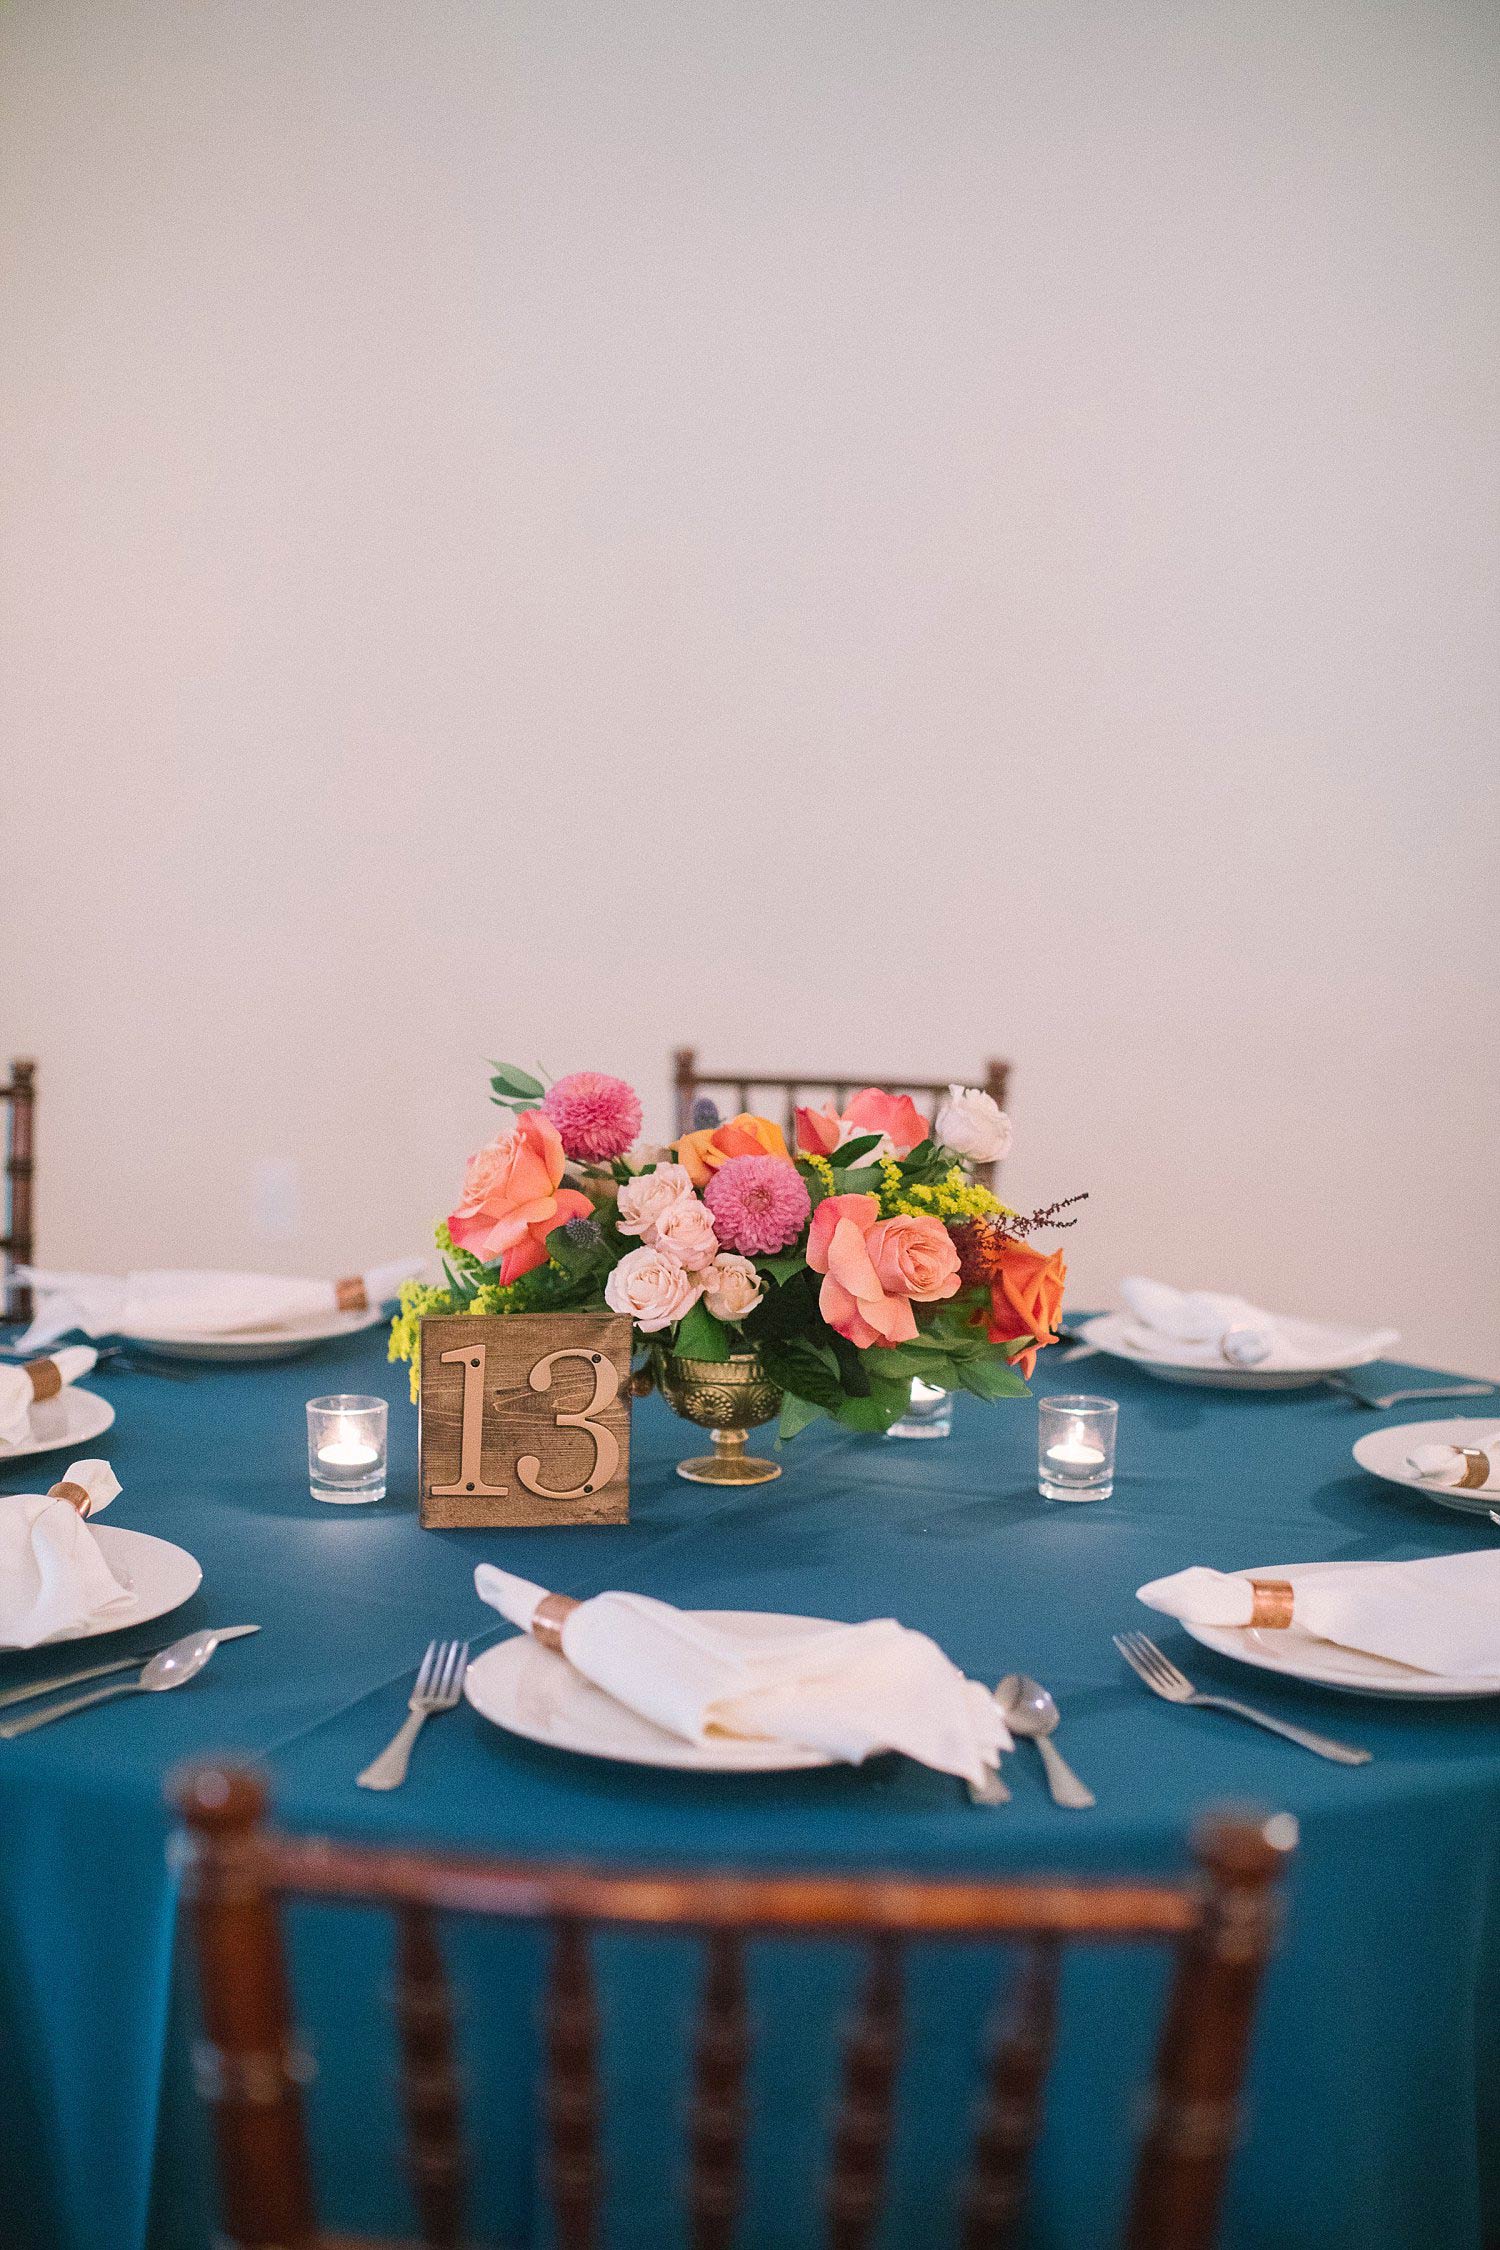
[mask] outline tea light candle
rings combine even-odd
[[[385,1496],[388,1404],[383,1399],[341,1394],[307,1403],[309,1486],[312,1497],[326,1502],[349,1504],[377,1501]]]
[[[1041,1496],[1052,1501],[1083,1501],[1110,1497],[1113,1487],[1114,1453],[1118,1407],[1113,1401],[1079,1395],[1042,1399],[1038,1411],[1038,1480]]]

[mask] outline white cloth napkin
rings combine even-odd
[[[0,1499],[0,1647],[26,1648],[76,1632],[128,1604],[131,1586],[112,1571],[81,1512],[67,1499],[23,1493]],[[90,1459],[71,1463],[59,1481],[81,1486],[89,1495],[89,1515],[97,1514],[119,1493],[120,1486],[107,1462]]]
[[[326,1280],[213,1270],[150,1270],[115,1276],[21,1268],[18,1277],[31,1283],[42,1299],[37,1315],[17,1348],[34,1351],[75,1327],[93,1336],[115,1334],[227,1336],[273,1331],[338,1310],[337,1284]],[[405,1259],[378,1266],[361,1276],[368,1305],[377,1308],[395,1296],[401,1282],[423,1271],[425,1259]]]
[[[31,1375],[25,1366],[7,1363],[0,1366],[0,1441],[13,1446],[24,1443],[32,1433],[32,1408],[36,1403]],[[65,1389],[91,1371],[97,1362],[98,1353],[90,1346],[71,1346],[51,1355]]]
[[[1400,1339],[1397,1330],[1363,1331],[1273,1314],[1237,1296],[1212,1292],[1186,1292],[1144,1277],[1130,1276],[1121,1282],[1120,1293],[1137,1326],[1136,1345],[1172,1363],[1187,1366],[1258,1368],[1270,1373],[1355,1364],[1384,1354]]]
[[[784,1742],[854,1763],[887,1749],[977,1784],[1013,1744],[992,1695],[960,1672],[930,1638],[888,1619],[854,1625],[824,1624],[766,1613],[733,1637],[708,1618],[641,1595],[609,1591],[581,1603],[561,1624],[562,1652],[583,1677],[673,1736],[700,1743],[714,1733]],[[478,1567],[474,1580],[481,1599],[525,1629],[546,1590],[488,1564]]]
[[[1409,1467],[1425,1481],[1448,1488],[1457,1486],[1462,1482],[1469,1468],[1464,1449],[1435,1441],[1417,1445],[1407,1457]],[[1488,1457],[1489,1472],[1483,1482],[1465,1487],[1477,1495],[1500,1493],[1500,1431],[1476,1437],[1468,1450],[1481,1452]]]
[[[1367,1561],[1286,1568],[1274,1576],[1293,1587],[1292,1630],[1422,1670],[1453,1677],[1500,1676],[1500,1547],[1411,1561]],[[1145,1604],[1184,1621],[1207,1626],[1237,1626],[1249,1623],[1254,1595],[1250,1575],[1193,1567],[1141,1587],[1137,1597]]]

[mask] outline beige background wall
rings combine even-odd
[[[1093,1191],[1073,1248],[1081,1296],[1098,1300],[1134,1265],[1319,1312],[1401,1322],[1417,1354],[1500,1373],[1496,1163],[1497,313],[1497,15],[1486,5],[1247,0],[1218,7],[924,0],[659,6],[635,0],[12,0],[0,13],[4,852],[0,1042],[41,1054],[43,1245],[55,1261],[242,1260],[328,1270],[418,1244],[487,1130],[483,1056],[631,1074],[664,1124],[668,1049],[685,1036],[722,1061],[941,1071],[1015,1057],[1018,1197]]]

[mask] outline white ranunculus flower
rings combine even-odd
[[[750,1259],[736,1254],[722,1253],[705,1274],[705,1303],[709,1312],[721,1321],[735,1323],[744,1319],[760,1302],[764,1292],[759,1274]]]
[[[991,1163],[1002,1159],[1009,1153],[1012,1143],[1012,1123],[987,1092],[952,1083],[948,1099],[939,1110],[934,1125],[935,1140],[973,1163]]]
[[[696,1196],[692,1180],[686,1168],[674,1162],[659,1165],[655,1170],[640,1174],[621,1184],[619,1191],[618,1218],[621,1232],[649,1238],[659,1219],[673,1204]]]
[[[651,1240],[656,1247],[673,1252],[688,1269],[698,1271],[710,1265],[719,1250],[719,1244],[712,1215],[705,1204],[695,1194],[674,1200],[656,1219]]]
[[[674,1324],[688,1313],[703,1294],[703,1277],[689,1272],[670,1250],[644,1246],[626,1254],[612,1270],[605,1284],[604,1296],[611,1310],[631,1320],[644,1333],[654,1333]]]

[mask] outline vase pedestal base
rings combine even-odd
[[[710,1455],[691,1458],[678,1464],[676,1473],[686,1480],[705,1484],[747,1486],[773,1481],[782,1475],[780,1465],[761,1457],[749,1455],[746,1451],[748,1432],[743,1429],[714,1429],[711,1434],[715,1451]]]

